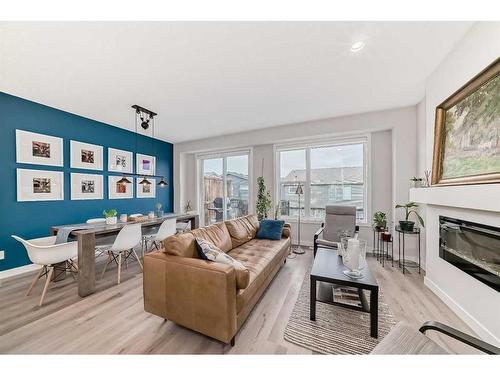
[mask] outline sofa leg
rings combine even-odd
[[[288,262],[287,261],[286,257],[284,260],[284,263]]]
[[[231,339],[230,344],[233,348],[235,344],[235,336]]]

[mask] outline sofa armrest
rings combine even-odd
[[[234,267],[229,265],[191,258],[170,255],[160,252],[153,252],[144,257],[144,307],[146,311],[170,320],[176,323],[227,343],[234,337],[237,328],[236,317],[236,279]]]

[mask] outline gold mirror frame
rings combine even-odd
[[[446,179],[442,179],[442,168],[444,152],[444,145],[446,136],[445,132],[446,112],[455,105],[476,91],[485,84],[494,79],[500,74],[500,58],[497,58],[496,60],[468,82],[442,103],[436,107],[435,118],[434,143],[433,155],[432,178],[432,185],[457,185],[472,184],[495,183],[500,182],[500,172],[496,173],[482,174]]]

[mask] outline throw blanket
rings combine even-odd
[[[68,239],[71,232],[76,230],[94,228],[99,227],[105,225],[104,223],[98,223],[94,224],[84,224],[72,226],[67,226],[60,228],[59,229],[57,233],[56,238],[55,244],[59,244],[68,242]]]

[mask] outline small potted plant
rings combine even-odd
[[[106,224],[111,225],[116,224],[117,222],[117,210],[113,208],[114,209],[105,210],[104,209],[103,214],[106,220]]]
[[[162,217],[163,215],[162,206],[163,205],[159,202],[155,204],[156,214],[157,212],[157,217]]]
[[[405,211],[405,220],[403,221],[399,221],[400,227],[402,231],[411,232],[412,232],[414,228],[415,222],[409,220],[409,216],[413,213],[417,218],[422,227],[424,227],[424,221],[421,216],[420,216],[416,210],[419,206],[414,202],[409,202],[408,204],[402,205],[399,204],[394,207],[397,208],[403,208]]]
[[[192,210],[191,202],[189,199],[184,207],[185,213],[190,213]]]
[[[387,227],[387,214],[381,211],[377,211],[373,216],[373,225],[375,229],[380,231],[381,230]]]

